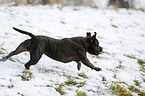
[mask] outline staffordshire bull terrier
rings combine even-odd
[[[61,62],[65,63],[73,61],[77,62],[77,69],[80,70],[81,66],[81,62],[88,67],[89,67],[94,70],[99,71],[102,69],[98,67],[96,67],[92,64],[90,62],[86,56],[86,52],[87,52],[93,55],[99,55],[102,51],[102,47],[99,46],[99,43],[97,39],[96,38],[96,31],[95,33],[92,37],[91,34],[92,33],[87,33],[87,36],[85,37],[81,37],[65,38],[60,40],[45,36],[36,36],[31,33],[18,29],[13,27],[13,29],[23,34],[29,35],[31,38],[32,39],[28,39],[23,42],[13,51],[5,57],[1,59],[0,60],[1,61],[5,61],[9,58],[14,55],[16,55],[20,53],[25,51],[29,51],[30,55],[30,60],[25,64],[25,68],[28,69],[29,69],[31,65],[35,65],[39,60],[42,56],[44,54],[53,59]]]

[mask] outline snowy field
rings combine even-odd
[[[62,7],[57,5],[53,6],[43,6],[39,5],[35,6],[26,6],[22,5],[15,7],[16,6],[1,5],[0,8],[0,58],[5,56],[16,48],[19,44],[25,40],[30,38],[29,36],[19,33],[13,30],[12,27],[19,28],[30,32],[36,35],[44,35],[55,38],[59,39],[80,36],[86,36],[86,32],[90,32],[93,34],[97,31],[97,38],[103,48],[103,53],[98,56],[94,56],[89,54],[87,56],[92,64],[103,69],[99,72],[94,71],[82,64],[81,70],[78,72],[76,62],[64,63],[58,62],[49,58],[44,55],[38,63],[37,65],[31,67],[29,75],[31,76],[28,80],[24,78],[25,72],[24,64],[29,60],[29,53],[27,52],[14,56],[5,62],[0,62],[0,96],[58,96],[62,95],[67,96],[115,96],[119,95],[128,96],[145,96],[145,30],[145,13],[139,10],[132,10],[120,9],[117,11],[110,9],[101,10],[88,7],[68,7],[60,8]]]

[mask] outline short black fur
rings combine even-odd
[[[77,69],[80,70],[81,64],[81,62],[85,65],[97,71],[99,71],[102,69],[97,67],[96,68],[93,64],[92,65],[88,59],[87,60],[86,54],[87,50],[90,54],[97,55],[99,55],[102,50],[102,47],[99,46],[99,43],[97,39],[96,38],[96,32],[91,38],[91,33],[87,33],[87,35],[86,37],[82,37],[66,38],[60,40],[45,36],[36,36],[31,33],[18,29],[13,27],[13,29],[23,34],[24,34],[28,35],[33,38],[29,39],[28,39],[21,43],[16,49],[17,50],[12,51],[12,52],[2,59],[0,59],[0,61],[5,61],[9,58],[14,55],[16,55],[20,53],[25,51],[29,51],[30,55],[30,60],[25,64],[25,68],[28,69],[29,69],[31,65],[34,65],[39,61],[43,54],[44,54],[53,59],[61,62],[68,63],[66,62],[76,61],[78,65],[77,64]]]

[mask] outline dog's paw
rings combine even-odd
[[[101,71],[102,69],[98,67],[94,67],[96,68],[92,68],[97,71]]]
[[[81,68],[81,63],[78,63],[77,68],[79,72]]]

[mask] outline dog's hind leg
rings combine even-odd
[[[5,57],[1,59],[0,60],[1,61],[5,61],[9,58],[14,55],[16,55],[22,52],[27,51],[28,51],[27,47],[27,43],[30,41],[27,40],[23,42],[16,48],[17,49],[13,51]]]
[[[13,56],[14,51],[13,51],[5,57],[1,59],[0,60],[1,61],[5,61],[12,56]]]
[[[28,71],[31,65],[35,65],[40,59],[42,56],[44,51],[41,49],[41,46],[38,46],[34,47],[33,45],[33,49],[32,47],[30,51],[29,49],[30,55],[30,59],[25,65],[25,67]]]

